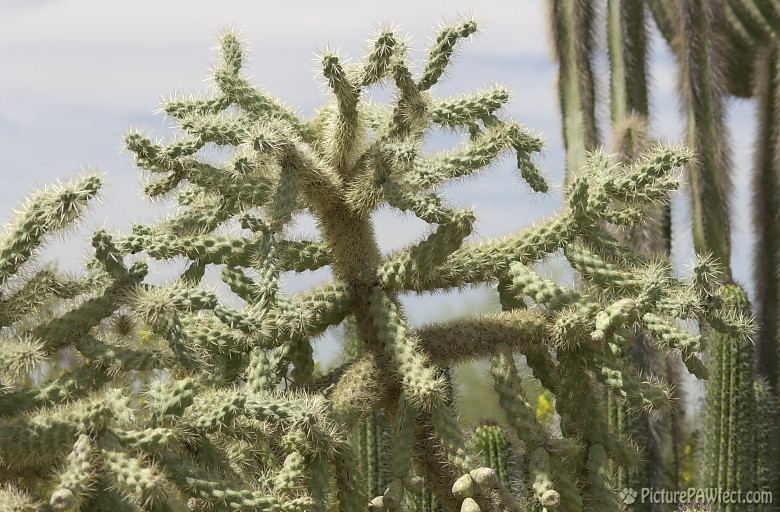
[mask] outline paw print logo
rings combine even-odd
[[[625,505],[630,505],[635,502],[638,495],[637,491],[631,488],[625,488],[619,493],[619,497]]]

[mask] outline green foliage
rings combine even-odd
[[[306,120],[250,83],[242,73],[243,49],[234,32],[221,39],[222,62],[213,70],[216,95],[167,101],[163,110],[180,124],[182,135],[165,146],[135,131],[125,137],[138,165],[153,175],[144,188],[149,197],[176,193],[179,209],[173,216],[123,234],[95,233],[88,275],[73,280],[26,271],[31,255],[46,235],[73,222],[97,191],[99,180],[90,176],[70,187],[44,193],[26,206],[0,242],[3,385],[0,391],[0,500],[15,510],[183,510],[227,510],[323,511],[335,502],[341,511],[400,510],[407,495],[421,492],[420,478],[446,510],[520,512],[520,498],[500,480],[502,470],[483,467],[455,418],[446,368],[474,359],[490,360],[494,387],[526,460],[527,490],[541,507],[569,510],[616,510],[617,499],[608,476],[610,465],[631,466],[640,455],[629,441],[609,431],[602,394],[605,386],[636,410],[662,410],[671,404],[666,384],[644,378],[618,354],[639,333],[651,333],[663,350],[679,352],[691,373],[704,377],[701,336],[683,329],[679,321],[699,320],[728,336],[746,335],[752,322],[720,296],[710,276],[719,274],[713,260],[700,258],[693,282],[676,279],[665,260],[646,258],[615,239],[608,227],[635,225],[645,208],[666,203],[678,184],[674,171],[692,160],[688,149],[656,145],[627,163],[584,146],[577,157],[581,170],[567,182],[567,200],[557,215],[504,238],[466,243],[475,221],[472,211],[451,209],[436,191],[441,184],[470,175],[510,153],[516,156],[519,173],[534,191],[548,190],[531,157],[542,149],[541,139],[500,112],[509,95],[499,88],[457,98],[437,99],[430,91],[444,72],[459,41],[477,29],[469,20],[444,27],[431,47],[421,75],[415,78],[403,40],[382,29],[364,60],[348,66],[334,53],[321,56],[330,101]],[[447,291],[482,283],[498,284],[502,311],[411,328],[398,298],[402,293]],[[393,446],[387,486],[365,490],[349,431],[379,411],[385,415]],[[386,255],[378,249],[371,214],[382,205],[408,212],[433,226],[425,240]],[[359,345],[352,360],[315,378],[312,339],[352,316]],[[522,385],[514,355],[522,355],[560,418],[560,429],[539,421]],[[562,251],[583,285],[576,290],[557,285],[532,270],[534,262]],[[61,376],[31,384],[9,380],[65,351],[75,351],[78,362]],[[283,273],[315,270],[329,265],[333,280],[290,296],[278,287]],[[120,325],[128,314],[148,327],[160,344],[149,346],[139,337],[122,344],[99,329],[102,324]],[[147,259],[185,259],[188,267],[177,280],[160,286],[145,282]],[[467,138],[456,149],[428,155],[421,150],[427,134],[438,125]],[[200,283],[207,266],[220,266],[222,279],[244,306],[232,307]],[[286,238],[287,226],[302,211],[318,220],[319,239],[302,240]],[[390,106],[376,106],[362,99],[367,88],[390,84],[397,90]],[[122,385],[120,377],[153,370],[162,372],[139,393]],[[69,302],[48,318],[37,316],[57,293]],[[222,164],[208,163],[200,152],[217,146],[229,155]],[[31,293],[46,278],[62,284],[47,294]],[[219,228],[237,221],[244,231],[228,236]]]

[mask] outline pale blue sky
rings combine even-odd
[[[424,50],[437,22],[473,12],[481,26],[481,33],[462,46],[455,65],[434,93],[449,95],[501,83],[515,92],[507,114],[544,134],[547,150],[538,161],[555,187],[547,197],[533,194],[516,175],[511,157],[476,178],[443,189],[453,205],[473,205],[478,218],[476,238],[509,234],[554,212],[560,204],[563,163],[558,108],[555,96],[555,67],[548,48],[546,11],[541,0],[442,1],[377,3],[346,0],[324,2],[212,1],[52,1],[4,0],[0,5],[0,172],[4,186],[0,188],[0,220],[5,222],[18,202],[37,187],[76,175],[81,167],[94,167],[107,175],[102,205],[94,209],[83,227],[63,242],[52,243],[44,256],[59,258],[63,267],[77,269],[88,247],[87,236],[97,226],[126,231],[131,221],[150,220],[164,212],[161,206],[152,207],[140,196],[139,175],[127,153],[120,154],[122,134],[131,126],[163,139],[174,134],[157,111],[162,98],[178,91],[197,92],[207,87],[208,67],[216,62],[215,41],[222,26],[239,28],[251,51],[248,70],[256,82],[308,116],[321,100],[321,81],[317,76],[316,52],[326,48],[338,48],[345,57],[360,57],[378,23],[391,22],[411,37],[412,47]],[[736,278],[749,285],[752,232],[749,224],[748,191],[753,131],[753,103],[742,101],[730,105],[730,124],[735,150],[734,266]],[[683,128],[676,101],[674,69],[664,43],[656,36],[653,43],[652,87],[652,131],[659,140],[680,140]],[[408,313],[414,324],[458,314],[488,300],[485,290],[405,300]],[[424,224],[384,211],[376,216],[382,250],[403,246],[425,234]],[[675,236],[673,253],[678,264],[692,255],[685,197],[679,194],[674,201]],[[327,272],[286,281],[288,290],[298,290],[327,277]],[[596,72],[601,100],[608,99],[605,60],[601,58]],[[601,101],[600,113],[602,138],[608,142],[606,101]],[[323,357],[329,357],[334,343],[325,339],[316,346]],[[301,218],[298,231],[313,234],[313,223]],[[451,141],[437,136],[430,144],[439,148]],[[171,273],[170,266],[159,268],[158,280]]]

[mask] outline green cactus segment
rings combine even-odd
[[[168,368],[175,364],[173,355],[170,351],[157,349],[149,350],[137,350],[107,343],[88,335],[83,337],[74,345],[80,354],[90,361],[104,368],[111,374],[115,374],[120,371],[149,371],[155,369]]]
[[[196,382],[192,379],[187,378],[177,382],[165,382],[161,380],[155,381],[150,384],[146,393],[147,402],[154,411],[153,419],[157,422],[181,416],[188,407],[191,406],[194,400],[194,391],[196,388]]]
[[[563,138],[566,149],[566,180],[572,180],[586,164],[586,154],[598,145],[598,136],[595,115],[595,100],[593,72],[591,68],[594,22],[594,7],[592,3],[580,0],[549,0],[549,11],[552,18],[552,30],[555,56],[559,63],[558,93],[563,123]]]
[[[405,320],[399,314],[399,308],[382,288],[375,288],[371,295],[371,311],[374,316],[380,339],[401,373],[408,398],[416,407],[426,408],[437,402],[444,401],[444,382],[436,373],[435,368],[428,363],[427,358],[421,351],[419,347],[419,341],[406,324]]]
[[[105,428],[122,405],[116,396],[108,396],[104,398],[56,409],[51,409],[35,415],[6,420],[0,426],[0,461],[4,466],[12,464],[18,468],[53,460],[68,453],[69,448],[73,446],[78,434],[82,433],[93,434]]]
[[[307,473],[307,489],[313,500],[313,512],[325,512],[329,504],[329,497],[331,473],[327,458],[322,455],[317,455],[307,459],[306,466],[310,469]]]
[[[66,460],[66,466],[59,476],[59,486],[52,494],[50,504],[55,510],[59,510],[72,508],[78,510],[92,492],[96,477],[94,462],[95,445],[92,438],[82,433],[78,438]]]
[[[695,150],[699,160],[688,165],[692,194],[692,210],[694,242],[697,253],[711,252],[724,265],[725,277],[729,277],[730,250],[728,208],[731,166],[723,114],[723,101],[720,82],[715,79],[720,71],[718,59],[714,54],[713,4],[699,0],[688,0],[679,4],[683,29],[680,34],[687,39],[684,44],[685,54],[680,56],[683,74],[681,91],[685,94],[684,103],[686,109],[688,128],[688,142]]]
[[[274,474],[273,478],[274,486],[286,494],[295,489],[301,487],[304,479],[304,472],[306,468],[304,456],[297,451],[293,451],[285,457],[282,467]]]
[[[26,492],[17,488],[12,485],[5,485],[0,488],[0,502],[2,502],[8,511],[17,512],[36,512],[42,509],[45,505],[39,500],[35,500]]]
[[[534,491],[534,495],[539,504],[545,511],[556,508],[560,501],[560,495],[553,487],[550,477],[549,460],[549,456],[546,450],[540,447],[530,452],[528,467],[532,487]]]
[[[394,418],[391,439],[393,449],[392,454],[391,473],[397,479],[405,479],[410,473],[412,468],[414,437],[415,415],[414,407],[408,404],[402,394],[398,403],[398,407]]]
[[[496,344],[503,343],[524,354],[543,352],[548,350],[549,336],[547,326],[549,315],[533,310],[514,310],[491,314],[480,315],[472,318],[455,320],[423,326],[416,331],[421,340],[423,350],[430,355],[433,362],[442,366],[450,366],[476,358],[492,351]]]
[[[86,176],[78,182],[45,190],[29,200],[21,209],[16,220],[6,227],[4,235],[0,239],[0,285],[4,283],[12,276],[18,273],[34,252],[42,243],[45,236],[68,227],[82,215],[91,199],[95,198],[101,185],[101,179],[97,176]]]
[[[753,348],[751,344],[742,343],[727,335],[714,335],[710,340],[708,364],[710,375],[707,385],[705,400],[706,419],[702,451],[701,480],[703,484],[731,490],[756,488],[758,469],[757,437],[761,435],[760,429],[762,425],[758,422],[753,375]],[[746,292],[738,285],[726,283],[720,293],[726,303],[749,313],[750,307]],[[732,507],[726,506],[724,510],[737,510],[738,504]]]
[[[491,373],[494,379],[494,386],[499,395],[500,405],[508,412],[507,416],[519,439],[525,446],[526,451],[533,451],[538,447],[546,444],[549,434],[544,426],[537,420],[535,412],[529,403],[522,388],[520,378],[514,361],[512,352],[506,344],[497,344],[496,352],[491,361]]]
[[[127,501],[133,502],[137,505],[144,504],[155,504],[165,501],[164,489],[167,483],[164,476],[159,469],[152,465],[148,465],[141,460],[127,455],[122,451],[108,448],[102,448],[102,464],[106,472],[115,483],[115,488],[123,495],[128,497]]]
[[[727,4],[735,18],[734,22],[739,22],[743,26],[753,42],[758,46],[764,46],[775,36],[780,34],[780,12],[775,12],[775,7],[771,7],[767,2],[757,2],[754,0],[727,0]]]
[[[645,60],[647,41],[643,6],[634,2],[622,0],[609,0],[607,7],[607,30],[610,61],[610,97],[611,117],[613,121],[623,120],[633,113],[647,117],[647,77]]]
[[[510,442],[506,432],[497,425],[487,424],[481,424],[474,432],[472,439],[472,443],[477,451],[481,454],[487,466],[495,470],[500,480],[504,486],[508,487],[510,483],[510,462],[509,460],[511,448]]]
[[[359,458],[362,472],[365,476],[366,482],[367,494],[372,497],[382,495],[388,483],[391,476],[387,466],[388,460],[393,456],[388,450],[386,437],[389,430],[386,417],[382,411],[375,411],[357,426],[357,445],[356,454]],[[395,457],[390,460],[395,461]]]
[[[476,467],[473,455],[467,450],[467,446],[463,436],[448,406],[442,401],[434,404],[431,410],[431,420],[436,432],[440,437],[443,449],[449,461],[456,467],[460,474],[468,473],[472,467]]]
[[[44,268],[39,270],[20,287],[5,294],[0,300],[0,325],[9,326],[31,314],[47,300],[64,299],[71,299],[88,290],[88,283],[70,279],[51,268]]]
[[[339,512],[349,512],[355,510],[364,510],[368,501],[364,492],[362,492],[361,487],[355,480],[356,475],[353,468],[357,467],[357,463],[351,449],[347,447],[340,452],[336,453],[334,459],[338,492]]]
[[[777,485],[778,477],[774,470],[777,462],[772,457],[774,438],[777,434],[777,426],[774,420],[776,412],[773,406],[773,396],[768,385],[761,380],[754,382],[754,397],[756,406],[755,419],[755,449],[756,459],[755,463],[756,471],[755,487],[760,490],[772,490]],[[766,503],[761,505],[759,512],[768,512],[772,504]]]
[[[459,39],[468,37],[477,31],[477,23],[471,19],[458,25],[449,25],[442,27],[433,46],[430,50],[427,63],[419,82],[419,86],[421,90],[427,90],[437,82],[448,65],[454,50],[455,45]]]
[[[128,271],[128,279],[114,282],[104,289],[101,294],[87,300],[58,317],[54,318],[47,323],[42,323],[30,331],[31,336],[44,342],[47,353],[52,353],[79,340],[83,336],[92,328],[97,326],[102,320],[111,316],[120,306],[132,290],[134,285],[139,282],[146,276],[147,270],[146,264],[140,262],[133,265]]]
[[[559,352],[558,357],[559,364],[571,365],[574,370],[559,375],[560,383],[560,392],[556,393],[556,408],[563,415],[567,416],[567,420],[562,427],[563,436],[570,437],[580,435],[591,444],[601,444],[609,456],[615,460],[620,465],[631,466],[636,463],[639,456],[635,448],[630,445],[623,439],[608,429],[605,405],[596,388],[595,377],[586,370],[584,354],[573,352],[569,353]]]
[[[117,442],[131,451],[146,452],[152,452],[170,448],[179,441],[179,434],[175,429],[163,427],[157,428],[150,428],[143,430],[118,430],[110,429],[110,434],[116,438]]]
[[[778,123],[780,112],[780,51],[776,45],[767,51],[758,62],[756,77],[757,81],[755,93],[759,120],[754,167],[755,171],[753,185],[754,222],[758,245],[754,253],[753,275],[756,286],[756,312],[758,319],[757,347],[760,371],[776,396],[778,388],[780,375],[778,365],[780,335],[778,315],[780,308],[780,277],[776,271],[780,267],[779,256],[780,224],[773,213],[780,209],[778,202],[780,195],[780,145],[780,131]]]
[[[0,417],[11,417],[29,411],[44,407],[67,403],[77,400],[86,396],[95,389],[100,389],[109,379],[108,373],[100,367],[90,366],[83,366],[72,371],[68,371],[57,377],[41,382],[36,386],[19,386],[19,389],[0,395]]]
[[[599,444],[595,444],[590,447],[586,464],[588,472],[588,487],[589,493],[592,497],[592,506],[594,510],[609,512],[618,512],[622,508],[618,505],[617,496],[612,487],[611,478],[609,472],[608,457],[603,447]]]
[[[28,337],[22,338],[7,338],[3,336],[0,340],[3,346],[3,350],[0,354],[0,366],[9,374],[19,375],[31,370],[37,365],[46,360],[46,354],[42,343]]]

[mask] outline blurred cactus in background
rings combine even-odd
[[[677,278],[668,259],[668,204],[683,166],[709,180],[708,158],[722,157],[698,134],[700,115],[718,118],[717,101],[698,107],[691,99],[689,148],[646,143],[646,111],[627,79],[647,80],[624,68],[625,90],[615,82],[613,98],[617,154],[609,156],[597,148],[591,36],[596,33],[594,3],[552,0],[567,155],[566,199],[558,214],[502,238],[467,242],[476,220],[472,212],[450,207],[438,192],[441,185],[476,173],[511,154],[521,177],[537,193],[549,188],[533,158],[543,148],[540,138],[502,113],[510,92],[500,85],[465,96],[438,98],[432,93],[460,42],[478,30],[473,19],[442,26],[419,73],[413,73],[404,38],[381,28],[361,61],[350,64],[330,51],[320,57],[329,101],[306,119],[246,80],[242,42],[230,30],[221,37],[221,63],[212,70],[217,92],[199,97],[169,99],[162,108],[183,130],[171,143],[161,144],[134,130],[125,135],[126,147],[151,177],[143,189],[150,198],[175,196],[179,208],[169,217],[122,234],[97,231],[91,239],[94,252],[83,277],[64,277],[48,268],[32,269],[30,260],[47,235],[72,225],[99,191],[100,178],[88,175],[70,186],[42,192],[23,207],[0,241],[0,362],[0,502],[9,510],[240,510],[315,511],[402,510],[410,503],[462,512],[544,510],[622,511],[615,475],[636,470],[646,451],[632,435],[658,426],[677,400],[667,372],[650,368],[673,353],[697,379],[708,377],[700,353],[713,338],[730,354],[747,355],[754,320],[727,279],[724,203],[707,200],[714,184],[699,193],[721,226],[703,225],[701,233],[720,230],[711,255],[700,251],[691,280]],[[458,423],[451,368],[470,360],[486,360],[508,427],[479,426],[473,443]],[[501,311],[411,327],[400,301],[402,294],[449,291],[486,283],[497,285]],[[424,240],[383,255],[371,215],[382,206],[410,213],[432,226]],[[345,324],[345,363],[316,374],[312,343],[323,331]],[[576,288],[563,286],[537,273],[534,263],[562,253],[578,278]],[[281,289],[282,276],[328,267],[332,279],[292,296]],[[148,259],[185,262],[187,268],[168,284],[150,284],[146,279]],[[431,153],[423,150],[427,135],[440,127],[463,137],[456,149]],[[288,236],[293,219],[304,212],[316,218],[319,237],[305,241]],[[756,423],[772,416],[771,408],[754,405],[772,390],[744,379]],[[76,358],[62,375],[22,379],[66,352]],[[642,10],[615,2],[610,12],[634,34]],[[521,355],[549,410],[529,398],[517,364]],[[391,85],[396,93],[388,106],[366,101],[366,90]],[[664,232],[657,248],[636,247],[631,240],[648,228]],[[223,298],[204,284],[205,271],[217,269],[231,296]],[[683,76],[694,86],[712,78],[691,72]],[[631,356],[639,343],[652,348],[652,357]],[[148,376],[137,390],[127,384],[138,374]],[[205,153],[216,147],[224,157],[217,163]],[[725,373],[711,372],[722,387]],[[701,333],[682,327],[696,321]],[[619,410],[623,426],[609,419]],[[622,72],[615,53],[612,72]],[[664,458],[651,451],[651,465]],[[756,479],[767,476],[754,464]]]

